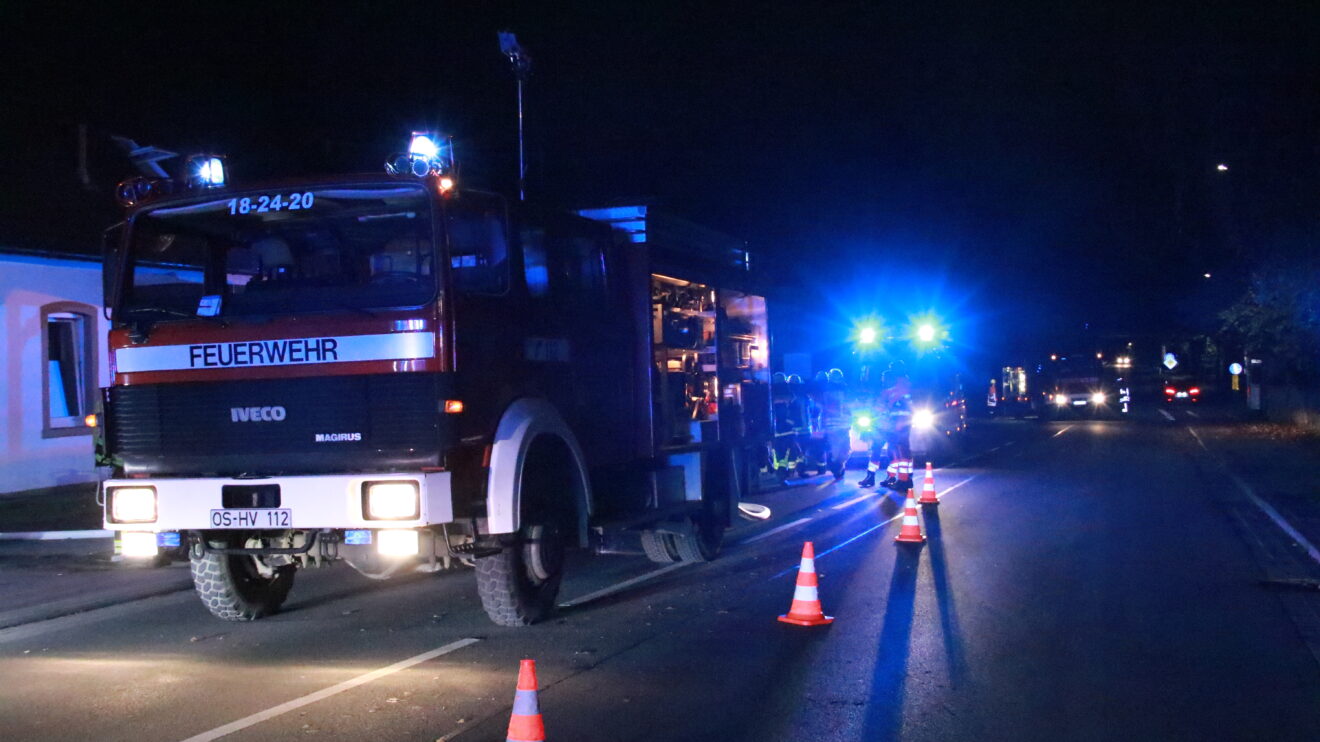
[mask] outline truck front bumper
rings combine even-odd
[[[251,479],[215,478],[144,478],[108,480],[102,484],[104,528],[121,531],[168,531],[233,529],[256,530],[284,530],[414,528],[453,522],[453,511],[449,472],[407,472],[383,474],[284,476]],[[371,519],[365,511],[364,485],[382,483],[411,483],[417,487],[416,518]],[[150,489],[155,495],[149,499],[144,492],[133,493],[139,501],[131,519],[115,517],[112,506],[117,488]],[[154,498],[154,509],[140,502]],[[258,487],[263,493],[245,500]]]

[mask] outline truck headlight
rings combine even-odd
[[[415,481],[385,481],[363,483],[363,515],[366,520],[414,520],[420,517],[419,499],[419,487]]]
[[[420,552],[418,531],[405,529],[390,529],[377,532],[377,550],[383,556],[394,556],[398,557],[413,556]]]
[[[913,412],[912,419],[912,425],[914,429],[921,430],[926,430],[933,429],[935,425],[935,415],[930,409],[918,409]]]
[[[869,415],[861,414],[854,419],[855,427],[859,430],[867,430],[871,428],[873,421]]]
[[[1091,396],[1091,402],[1096,405],[1102,405],[1106,403],[1107,399],[1107,395],[1102,392],[1094,392]]]
[[[1063,394],[1056,394],[1053,399],[1054,403],[1059,406],[1065,406],[1069,403],[1069,399],[1067,395]]]
[[[157,520],[157,511],[156,492],[154,487],[141,486],[139,487],[130,486],[110,488],[108,492],[109,505],[108,509],[110,523],[151,523]]]

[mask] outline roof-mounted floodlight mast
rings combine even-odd
[[[531,62],[530,57],[517,42],[515,34],[510,31],[498,32],[501,52],[510,60],[516,81],[519,162],[518,163],[518,188],[520,201],[525,201],[525,162],[523,96],[523,85],[530,72]]]

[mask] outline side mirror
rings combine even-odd
[[[103,316],[107,319],[112,319],[113,309],[117,304],[120,278],[122,271],[124,252],[123,238],[125,231],[125,223],[121,222],[104,231],[102,237],[102,292]]]

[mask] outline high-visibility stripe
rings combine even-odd
[[[529,716],[539,714],[539,708],[536,691],[524,690],[517,690],[515,696],[512,713],[518,715]]]
[[[867,471],[873,473],[877,472],[879,469],[879,465],[875,463],[868,463],[867,467]]]

